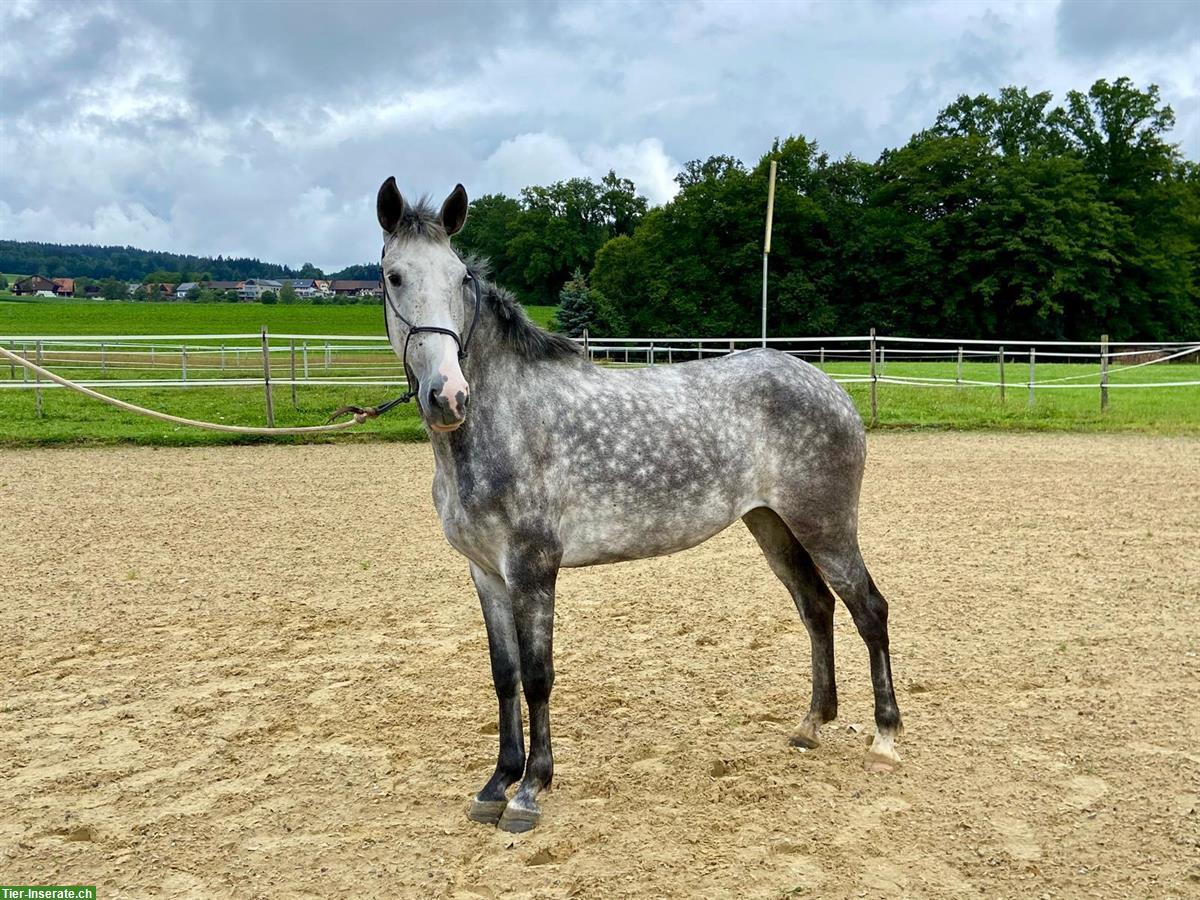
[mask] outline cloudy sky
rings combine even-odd
[[[3,0],[0,4],[0,238],[114,244],[205,254],[247,255],[297,265],[308,260],[330,270],[378,256],[372,198],[382,179],[394,173],[404,192],[443,195],[460,180],[472,196],[617,169],[655,204],[670,199],[680,163],[721,152],[756,161],[775,136],[804,133],[830,152],[874,159],[884,147],[899,145],[960,93],[994,92],[1007,83],[1062,93],[1125,74],[1141,86],[1156,82],[1178,116],[1175,138],[1190,158],[1200,159],[1200,3],[1193,0],[1086,0],[898,2],[516,2],[502,3],[204,0],[176,3]]]

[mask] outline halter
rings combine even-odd
[[[418,393],[419,385],[407,361],[409,343],[415,334],[430,333],[446,335],[454,340],[457,347],[457,356],[460,361],[467,358],[469,347],[479,319],[481,307],[481,292],[478,278],[468,270],[466,278],[471,282],[474,298],[473,314],[465,339],[452,330],[436,326],[417,325],[409,320],[402,314],[390,295],[387,279],[383,271],[383,260],[387,250],[385,243],[381,256],[381,280],[385,309],[385,329],[390,344],[392,339],[387,311],[390,307],[393,314],[408,327],[402,355],[402,363],[410,389],[399,396],[376,407],[364,408],[353,406],[343,406],[330,417],[331,422],[338,417],[347,413],[353,413],[357,416],[372,418],[385,413],[397,405],[411,401]]]

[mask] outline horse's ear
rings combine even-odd
[[[397,186],[394,176],[390,176],[380,187],[377,197],[377,215],[379,223],[385,233],[392,234],[402,219],[405,209],[405,203]]]
[[[466,191],[460,182],[452,191],[443,204],[440,215],[441,222],[448,236],[454,235],[464,226],[467,217],[469,203]]]

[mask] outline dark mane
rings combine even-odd
[[[463,260],[471,274],[479,280],[483,305],[493,313],[503,341],[523,358],[530,360],[547,360],[581,357],[582,349],[579,344],[564,335],[546,331],[531,320],[520,302],[508,291],[490,282],[490,268],[487,261],[473,256],[465,256]]]
[[[439,242],[448,242],[448,237],[441,221],[439,209],[434,208],[428,196],[424,195],[419,198],[415,204],[405,203],[400,220],[392,233],[393,237],[408,238],[422,237]]]

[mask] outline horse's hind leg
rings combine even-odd
[[[818,733],[821,725],[837,717],[837,697],[834,667],[833,618],[835,599],[818,572],[810,556],[775,512],[767,508],[758,508],[744,515],[743,520],[758,542],[773,571],[789,591],[809,634],[812,654],[812,696],[809,711],[800,725],[790,738],[792,745],[811,749],[819,746]]]
[[[888,604],[871,579],[854,538],[829,541],[816,537],[802,540],[823,577],[847,606],[858,630],[868,648],[874,693],[876,733],[865,761],[867,771],[891,771],[898,766],[900,759],[893,742],[903,727],[893,688],[887,624]]]

